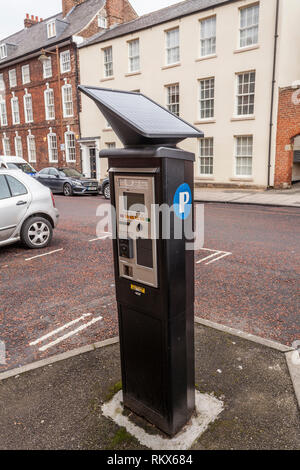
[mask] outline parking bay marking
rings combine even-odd
[[[46,253],[38,255],[28,258],[25,259],[25,261],[30,261],[34,259],[46,256],[59,252],[63,251],[63,248],[62,248],[60,249],[59,249]]]
[[[89,240],[89,242],[92,242],[105,239],[113,235],[111,234],[113,233],[107,232],[103,235],[104,236],[99,237]]]
[[[214,250],[205,248],[200,249],[204,251],[212,252],[213,253],[208,256],[207,256],[196,262],[196,264],[200,264],[205,262],[205,265],[208,265],[220,260],[228,256],[232,255],[232,253],[218,250]]]
[[[71,331],[51,342],[39,348],[39,351],[44,351],[58,344],[72,336],[77,334],[90,326],[100,321],[104,318],[100,316],[91,320],[91,321],[82,325],[74,330]],[[30,343],[30,346],[33,346],[39,343],[44,341],[50,337],[71,326],[83,320],[93,314],[85,314],[79,318],[76,319],[51,332],[36,340]]]
[[[52,336],[53,336],[58,333],[83,320],[87,317],[91,316],[93,314],[89,313],[86,313],[88,314],[84,314],[80,317],[58,328],[36,340],[30,343],[30,346],[32,346],[36,345],[41,342],[42,342]]]

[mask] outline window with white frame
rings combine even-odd
[[[29,83],[30,81],[30,67],[28,63],[27,65],[23,66],[22,67],[22,83],[25,84]]]
[[[47,34],[48,38],[51,38],[56,36],[56,24],[55,20],[47,23]]]
[[[53,89],[50,89],[48,84],[47,83],[48,86],[44,93],[45,109],[45,116],[46,120],[51,120],[55,119],[55,108],[54,93]]]
[[[65,134],[65,141],[66,157],[66,161],[69,162],[76,161],[76,146],[75,135],[73,132],[69,131],[68,130]]]
[[[15,155],[19,157],[23,157],[22,139],[20,136],[16,135],[14,139],[15,147]]]
[[[10,70],[9,71],[9,83],[11,88],[17,86],[17,80],[16,69],[12,69]]]
[[[5,86],[4,77],[2,73],[0,75],[0,95],[1,93],[1,92],[5,91]]]
[[[71,69],[70,51],[69,50],[62,52],[60,55],[60,63],[61,73],[65,73],[70,71]]]
[[[6,101],[0,97],[0,118],[1,126],[6,126],[8,125],[7,114]]]
[[[63,117],[65,118],[74,116],[73,115],[73,106],[72,89],[72,85],[66,83],[62,88],[63,111]]]
[[[109,47],[104,49],[103,48],[104,60],[104,77],[109,77],[113,76],[113,59],[112,46]]]
[[[5,44],[1,44],[0,47],[0,60],[1,60],[7,57],[7,45]]]
[[[25,90],[25,94],[23,98],[24,102],[24,109],[25,121],[26,123],[30,123],[33,122],[33,112],[32,99],[32,95],[27,92],[29,91]]]
[[[259,19],[259,4],[246,7],[240,9],[240,46],[241,48],[249,46],[258,44]]]
[[[98,16],[98,25],[101,29],[102,28],[106,29],[108,24],[107,22],[107,18],[104,16],[100,14]]]
[[[200,119],[209,119],[214,118],[214,108],[215,86],[215,78],[204,79],[200,80]]]
[[[10,146],[10,141],[9,137],[4,136],[2,140],[3,148],[4,157],[5,156],[9,156],[11,155]]]
[[[251,72],[241,73],[237,75],[237,90],[236,109],[236,113],[238,116],[247,115],[254,115],[255,90],[255,83],[256,75],[255,70]]]
[[[201,38],[201,57],[212,55],[216,53],[216,16],[214,16],[209,18],[201,20],[200,22],[201,34],[200,32]]]
[[[200,175],[213,175],[213,165],[214,147],[214,143],[213,138],[204,138],[200,139]]]
[[[48,141],[48,148],[49,162],[58,162],[58,154],[57,139],[57,135],[51,131],[53,130],[51,128],[50,131],[47,137]]]
[[[140,44],[139,39],[134,39],[136,40],[129,41],[128,45],[129,53],[129,72],[136,72],[140,70]]]
[[[51,57],[43,61],[43,79],[52,77],[52,62]]]
[[[20,119],[19,106],[19,102],[18,98],[13,95],[13,98],[11,100],[12,115],[12,119],[13,125],[20,124]]]
[[[115,148],[116,148],[116,143],[114,142],[107,142],[106,145],[107,148],[112,148],[110,149]]]
[[[180,101],[179,90],[179,83],[171,85],[166,86],[167,94],[167,107],[169,111],[179,116],[180,108],[179,99]]]
[[[175,28],[166,32],[166,61],[167,65],[171,65],[179,62],[180,58],[179,36],[179,28]]]
[[[235,139],[235,162],[236,160],[235,168],[235,172],[236,176],[247,177],[252,176],[253,149],[253,136],[237,136]]]
[[[36,162],[36,145],[35,138],[33,135],[29,134],[27,137],[27,138],[28,158],[29,162]]]

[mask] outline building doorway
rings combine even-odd
[[[97,177],[97,172],[96,155],[96,148],[89,148],[90,166],[90,177],[96,179]]]
[[[299,135],[294,138],[293,153],[293,158],[292,177],[292,184],[294,184],[300,182],[300,135]]]

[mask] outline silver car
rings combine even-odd
[[[29,248],[44,248],[51,242],[53,231],[57,224],[59,217],[59,213],[55,206],[54,199],[51,191],[33,178],[19,170],[0,169],[0,246],[10,244],[20,240]]]

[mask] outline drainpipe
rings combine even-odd
[[[279,16],[280,0],[276,0],[276,18],[275,25],[274,48],[273,64],[272,85],[271,100],[270,119],[269,140],[268,163],[268,180],[267,187],[270,188],[271,170],[271,156],[272,148],[273,122],[274,96],[275,92],[276,76],[277,52],[278,44],[278,36]]]
[[[75,43],[73,43],[73,52],[75,57],[76,81],[76,91],[77,109],[78,123],[79,135],[81,139],[81,132],[80,113],[80,94],[78,89],[80,73],[79,68],[78,58],[77,53],[78,55],[78,49]],[[82,150],[80,150],[80,160],[81,172],[83,167],[82,156]]]

